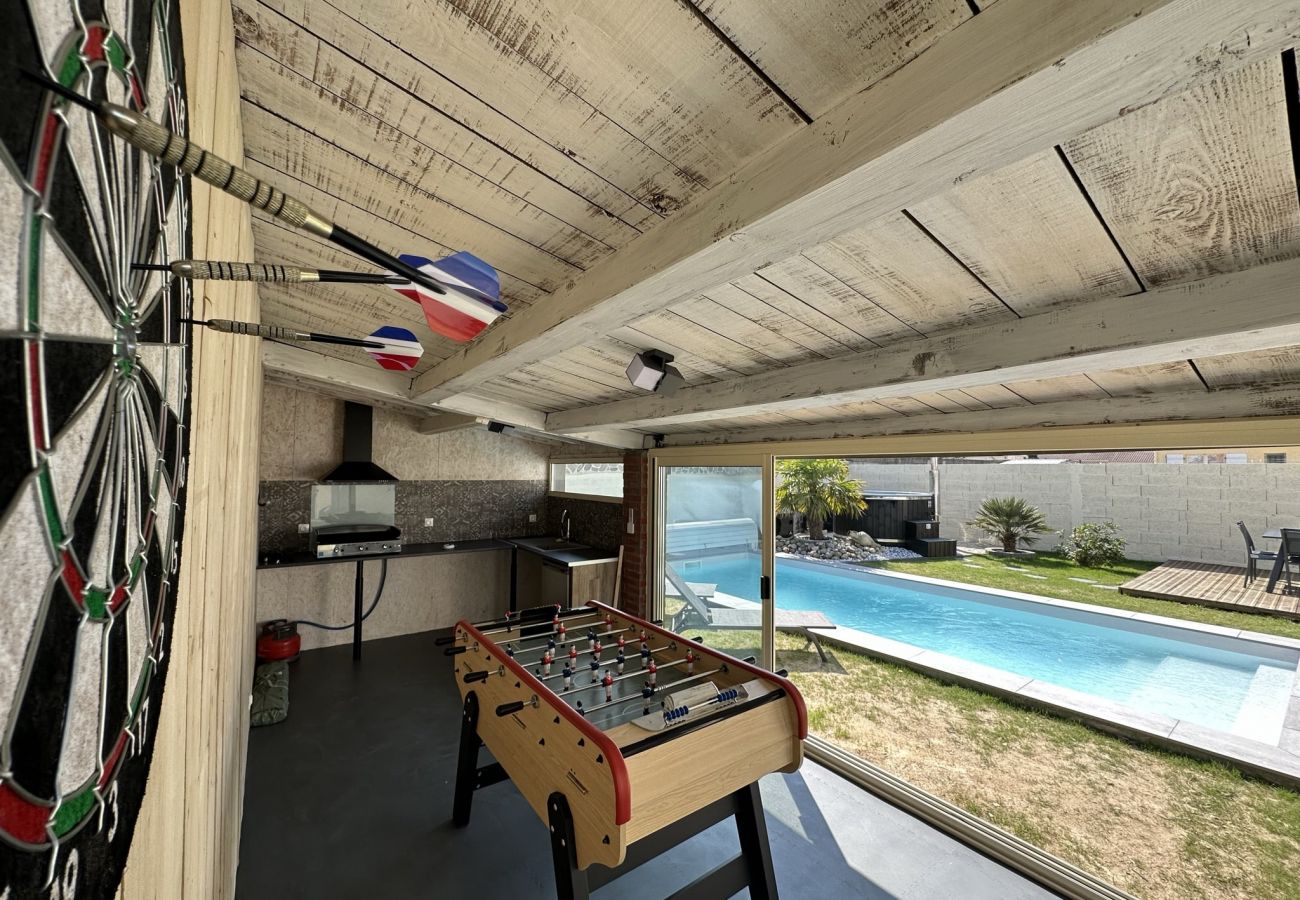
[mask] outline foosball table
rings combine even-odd
[[[509,778],[550,830],[558,896],[580,898],[721,820],[735,816],[742,852],[673,895],[682,898],[728,897],[747,886],[753,898],[776,898],[776,887],[757,781],[765,774],[798,770],[808,721],[802,696],[784,674],[772,673],[609,606],[594,602],[580,608],[533,610],[480,624],[457,623],[446,652],[455,657],[455,675],[464,703],[452,823],[468,825],[474,791]],[[484,744],[497,762],[481,766],[477,755]]]

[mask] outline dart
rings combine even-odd
[[[140,271],[161,271],[190,280],[215,280],[286,283],[350,283],[408,285],[410,281],[405,277],[383,273],[367,273],[338,270],[312,269],[289,265],[206,260],[179,259],[166,264],[132,263],[132,269]]]
[[[264,211],[287,223],[321,237],[405,278],[425,292],[440,297],[448,293],[448,289],[429,273],[387,253],[337,225],[299,201],[135,111],[113,103],[94,101],[44,76],[22,69],[22,75],[60,96],[93,112],[109,131],[140,150]]]
[[[222,333],[242,334],[269,339],[324,343],[364,348],[369,356],[385,370],[410,371],[422,356],[423,348],[413,333],[406,329],[389,325],[383,326],[365,338],[353,338],[310,332],[304,332],[285,327],[223,319],[202,320],[182,318],[182,322],[207,327]]]
[[[415,279],[405,284],[392,286],[398,293],[420,304],[430,329],[459,342],[469,341],[508,310],[500,299],[500,287],[498,273],[487,263],[467,252],[459,252],[436,261],[405,253],[401,258],[403,262],[423,273],[447,289],[441,294],[431,294]]]

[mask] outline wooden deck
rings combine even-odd
[[[1243,586],[1244,569],[1240,567],[1188,561],[1171,560],[1122,585],[1119,590],[1124,594],[1233,610],[1255,612],[1300,620],[1300,595],[1294,592],[1284,594],[1285,582],[1280,582],[1273,594],[1264,591],[1267,580],[1267,568],[1261,567],[1260,576],[1247,587]]]

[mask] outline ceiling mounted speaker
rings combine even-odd
[[[633,386],[648,391],[663,393],[671,393],[684,383],[684,378],[677,369],[669,364],[675,358],[670,354],[655,350],[648,350],[635,355],[626,370],[627,378]]]

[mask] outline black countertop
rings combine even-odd
[[[534,554],[550,561],[571,567],[617,561],[617,552],[598,548],[584,546],[550,549],[533,546],[526,542],[538,540],[538,538],[504,538],[503,541],[517,548]]]
[[[316,558],[314,551],[304,549],[283,553],[259,553],[259,569],[288,567],[308,565],[362,561],[376,559],[398,559],[410,557],[472,552],[514,550],[514,545],[506,541],[490,539],[456,541],[449,546],[443,543],[417,543],[405,544],[399,553],[376,554],[357,556]]]

